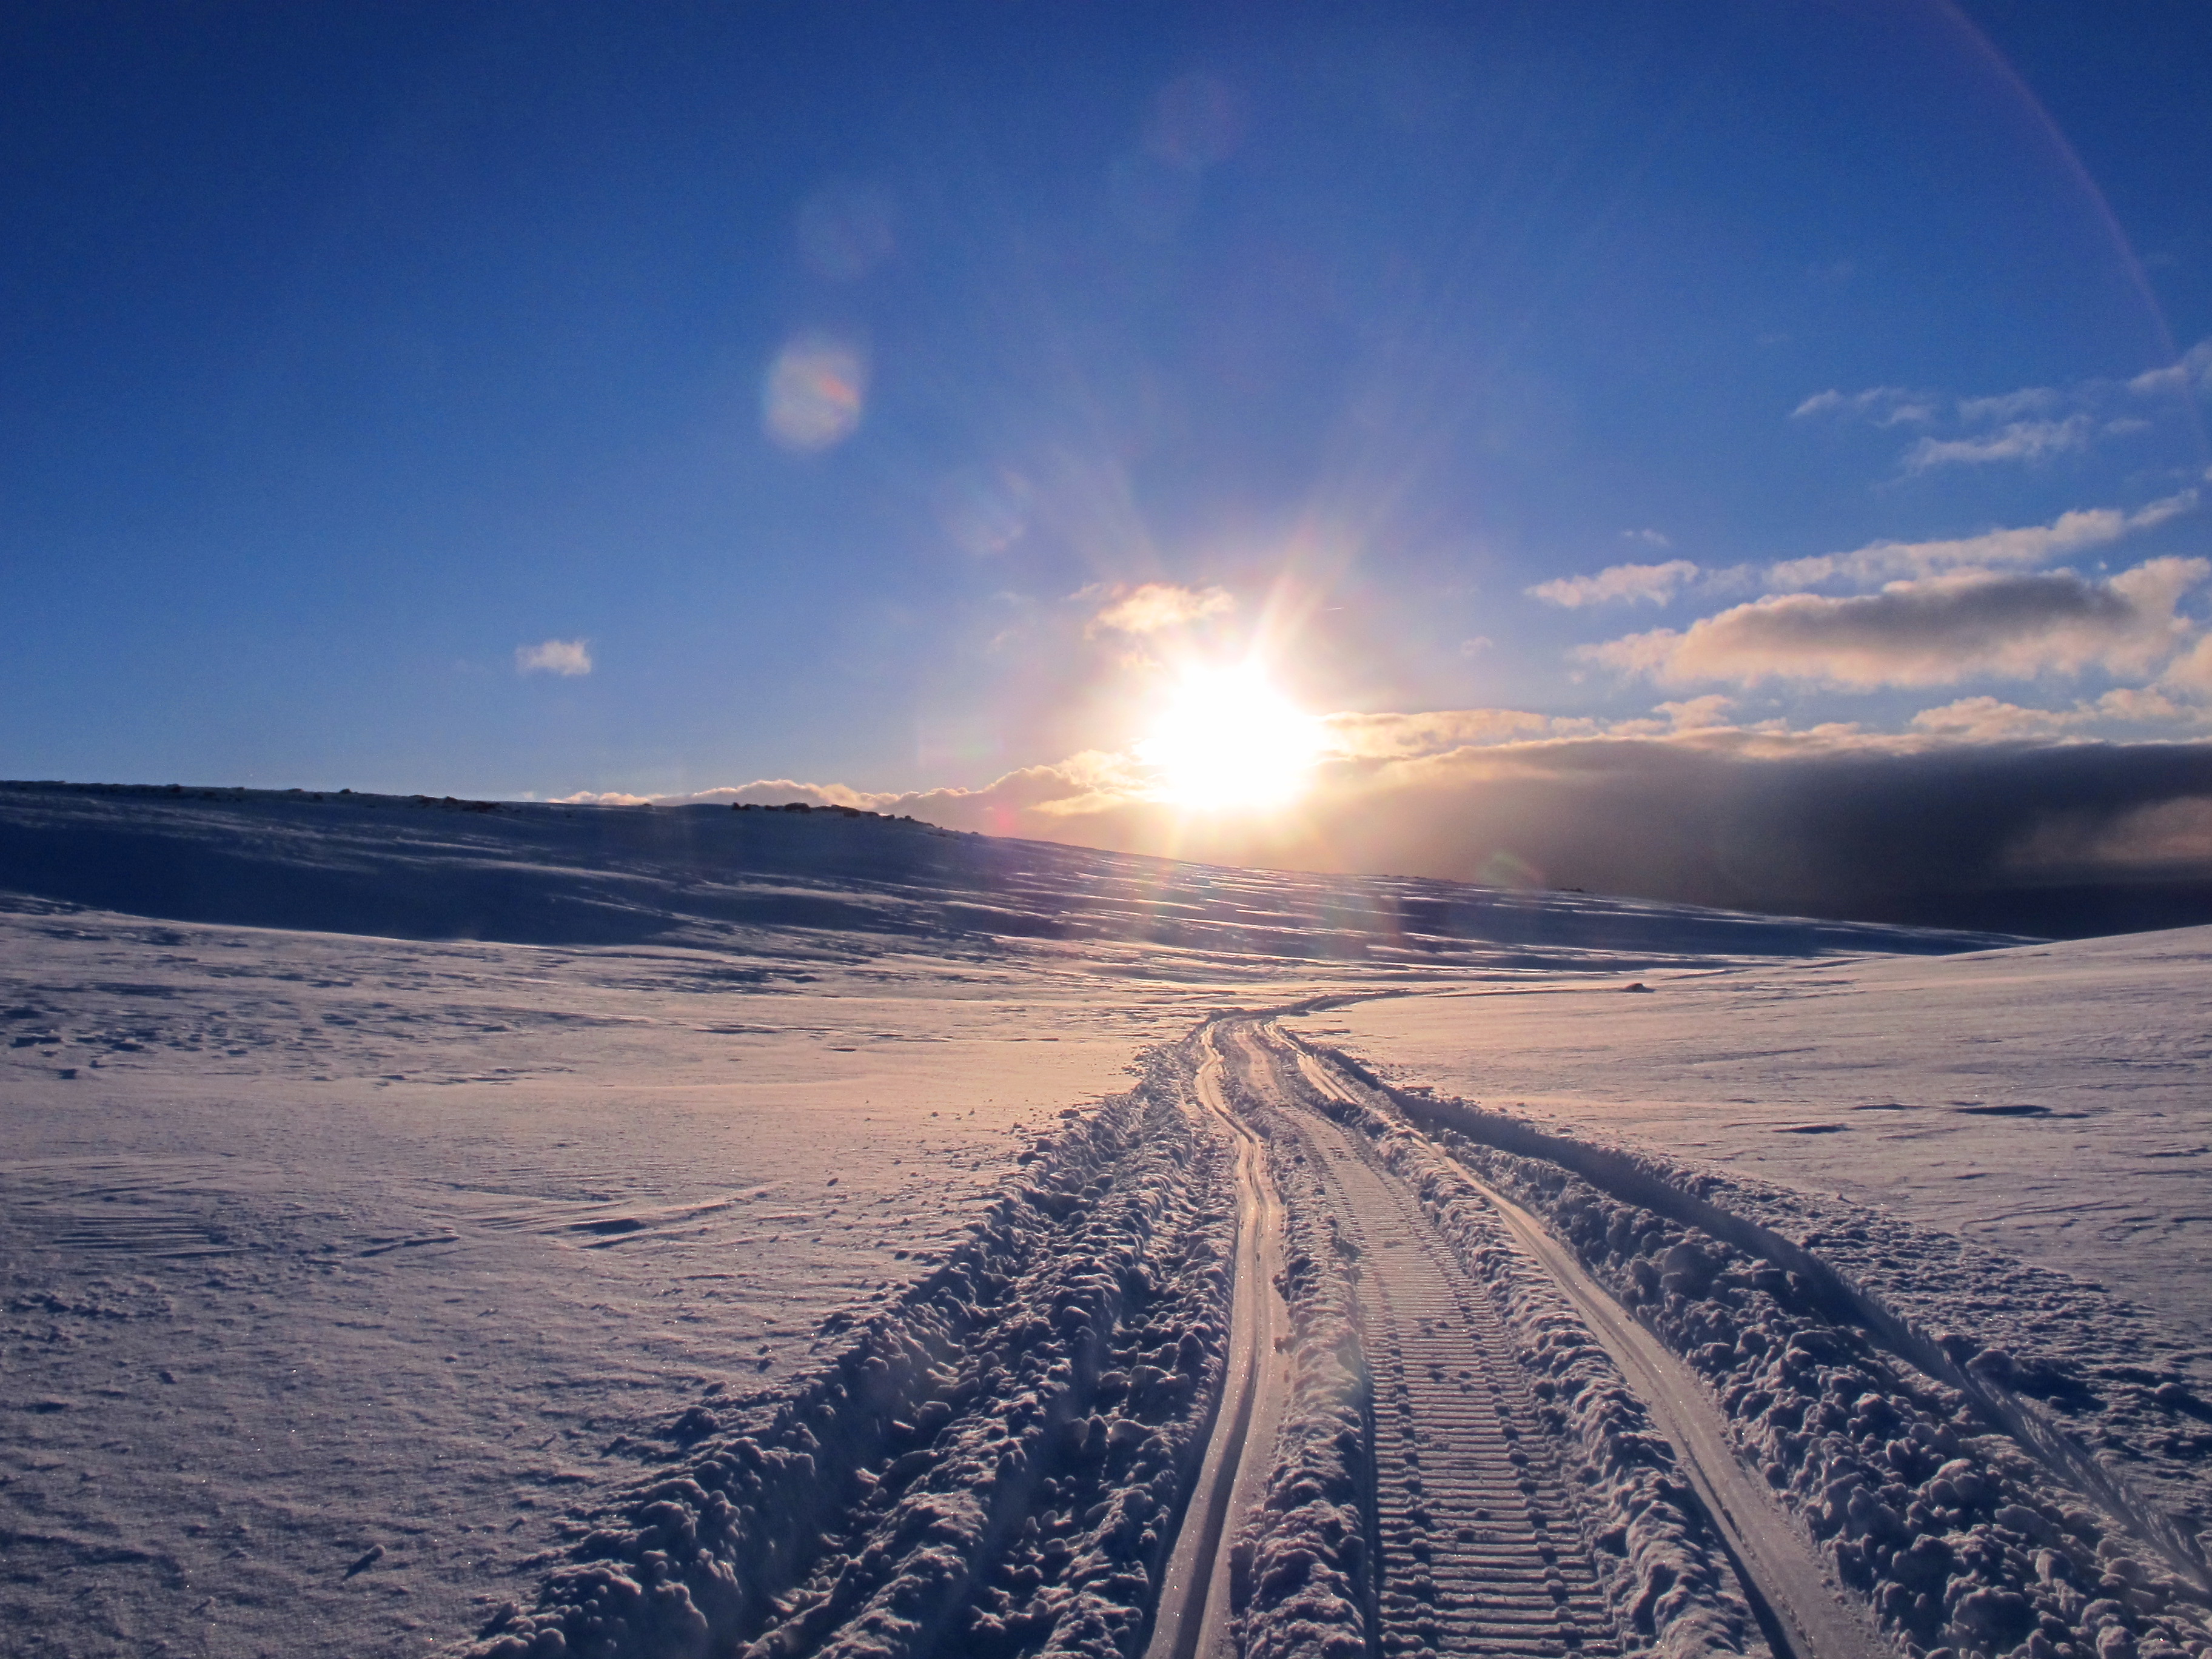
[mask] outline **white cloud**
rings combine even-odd
[[[1234,610],[1237,600],[1227,590],[1217,586],[1198,590],[1164,582],[1149,582],[1131,589],[1093,587],[1085,589],[1074,597],[1091,600],[1110,595],[1112,601],[1097,611],[1089,631],[1105,629],[1132,635],[1145,635],[1188,624]]]
[[[1826,415],[1867,420],[1880,427],[1924,423],[1935,418],[1937,405],[1930,394],[1885,385],[1848,394],[1833,388],[1809,396],[1792,410],[1793,420]]]
[[[2054,561],[2157,526],[2196,508],[2198,493],[2192,489],[2153,502],[2130,514],[2114,507],[2068,511],[2048,525],[2000,529],[1972,537],[1911,543],[1877,542],[1848,553],[1818,556],[1779,562],[1766,570],[1765,584],[1771,592],[1790,592],[1838,580],[1865,586],[1901,576],[1929,576],[1960,568],[2033,565]]]
[[[1946,684],[1984,674],[2018,678],[2098,667],[2116,673],[2147,673],[2187,631],[2173,612],[2179,596],[2212,573],[2205,560],[2155,559],[2103,583],[2069,572],[1999,574],[1975,572],[1893,584],[1876,594],[1838,598],[1800,593],[1763,599],[1700,620],[1686,630],[1659,629],[1578,649],[1576,656],[1592,664],[1669,684],[1794,680],[1848,689]]]
[[[1656,705],[1656,712],[1667,716],[1676,731],[1692,731],[1719,727],[1726,725],[1725,714],[1733,705],[1733,700],[1723,695],[1711,694],[1685,701],[1662,702]]]
[[[2077,732],[2085,727],[2111,724],[2199,725],[2207,718],[2205,710],[2177,702],[2153,688],[2117,688],[2094,700],[2084,700],[2066,709],[2053,710],[2024,707],[1984,695],[1921,711],[1910,722],[1915,731],[1978,742],[2042,740]]]
[[[2051,387],[2027,387],[2006,393],[1961,399],[1957,405],[1960,418],[1970,423],[2017,420],[2056,410],[2063,403],[2060,392]]]
[[[516,647],[514,655],[517,673],[544,672],[563,677],[587,676],[594,667],[586,639],[570,640],[550,639],[537,644]]]
[[[1320,719],[1324,753],[1340,758],[1378,760],[1413,757],[1532,738],[1590,734],[1601,729],[1597,722],[1586,719],[1558,717],[1507,708],[1479,708],[1418,713],[1340,713]]]
[[[2197,343],[2175,363],[2141,374],[2127,382],[2130,391],[2141,395],[2212,391],[2212,338]]]
[[[1671,549],[1674,544],[1671,538],[1655,529],[1647,527],[1621,531],[1622,539],[1637,541],[1660,550]]]
[[[2160,678],[2162,684],[2197,696],[2212,697],[2212,632],[2197,639],[2191,648],[2168,665]]]
[[[1877,428],[1919,427],[1925,431],[1900,458],[1907,475],[1947,467],[2037,463],[2084,451],[2106,440],[2125,437],[2149,429],[2141,405],[2130,411],[2128,399],[2212,394],[2212,339],[2197,343],[2174,362],[2122,380],[2095,376],[2063,385],[2025,386],[1998,393],[1954,398],[1887,385],[1848,393],[1832,388],[1806,398],[1793,411],[1793,418],[1824,417],[1863,422]]]
[[[1569,609],[1613,602],[1648,602],[1663,605],[1679,586],[1698,575],[1699,567],[1692,561],[1678,559],[1656,564],[1625,564],[1610,567],[1593,575],[1555,579],[1523,590],[1528,596]]]
[[[2093,420],[2082,413],[2059,419],[2010,422],[1992,434],[1951,439],[1922,438],[1908,453],[1904,464],[1909,472],[1922,472],[1938,466],[2011,462],[2030,463],[2087,447],[2094,427]]]

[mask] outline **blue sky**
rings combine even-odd
[[[1267,647],[1277,679],[1364,763],[1582,737],[1840,746],[2198,738],[2207,728],[2205,399],[2212,316],[2212,112],[2200,95],[2212,22],[2185,5],[1699,4],[1463,6],[736,5],[15,6],[0,26],[0,191],[10,253],[0,272],[1,774],[519,794],[678,795],[787,779],[883,799],[992,790],[1006,774],[1058,766],[1061,803],[1137,788],[1124,764],[1174,661]],[[1144,628],[1100,621],[1153,583]]]

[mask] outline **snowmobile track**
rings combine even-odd
[[[1729,1451],[1723,1420],[1705,1398],[1698,1379],[1580,1267],[1570,1249],[1550,1237],[1533,1215],[1470,1174],[1464,1177],[1487,1200],[1521,1245],[1551,1276],[1622,1369],[1671,1443],[1707,1515],[1725,1540],[1739,1581],[1752,1597],[1775,1650],[1815,1659],[1876,1659],[1881,1645],[1851,1617],[1826,1572],[1796,1538],[1786,1519]],[[1327,1093],[1342,1085],[1314,1055],[1298,1053],[1300,1072]]]
[[[1618,1655],[1625,1648],[1583,1537],[1549,1432],[1540,1420],[1512,1342],[1483,1289],[1462,1269],[1404,1186],[1372,1165],[1343,1130],[1317,1115],[1296,1109],[1296,1093],[1278,1073],[1269,1044],[1243,1024],[1225,1035],[1229,1049],[1257,1091],[1286,1105],[1338,1202],[1339,1218],[1361,1252],[1359,1302],[1374,1393],[1375,1509],[1380,1544],[1377,1644],[1382,1654]]]

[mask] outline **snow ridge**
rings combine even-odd
[[[794,1659],[799,1655],[1127,1656],[1141,1642],[1176,1522],[1200,1458],[1222,1382],[1234,1206],[1226,1152],[1190,1103],[1194,1057],[1187,1042],[1149,1054],[1138,1087],[1069,1119],[1057,1137],[1042,1139],[965,1243],[755,1429],[726,1431],[708,1406],[685,1414],[700,1442],[678,1467],[592,1515],[528,1612],[509,1606],[463,1652],[477,1659],[646,1659],[741,1652],[754,1659]]]
[[[1807,1248],[1712,1202],[1723,1183],[1658,1162],[1576,1143],[1462,1102],[1382,1090],[1455,1158],[1542,1217],[1601,1282],[1707,1380],[1748,1455],[1907,1659],[2175,1659],[2212,1653],[2203,1588],[2191,1580],[2197,1541],[2074,1443],[2039,1407],[2004,1387],[2007,1377],[2064,1367],[2022,1365],[2002,1349],[1922,1334]],[[1380,1090],[1370,1074],[1334,1053],[1330,1059]]]

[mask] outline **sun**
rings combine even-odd
[[[1254,811],[1282,806],[1304,791],[1322,747],[1318,722],[1288,702],[1255,664],[1188,671],[1153,731],[1136,745],[1137,757],[1158,770],[1162,795],[1171,804],[1198,811]]]

